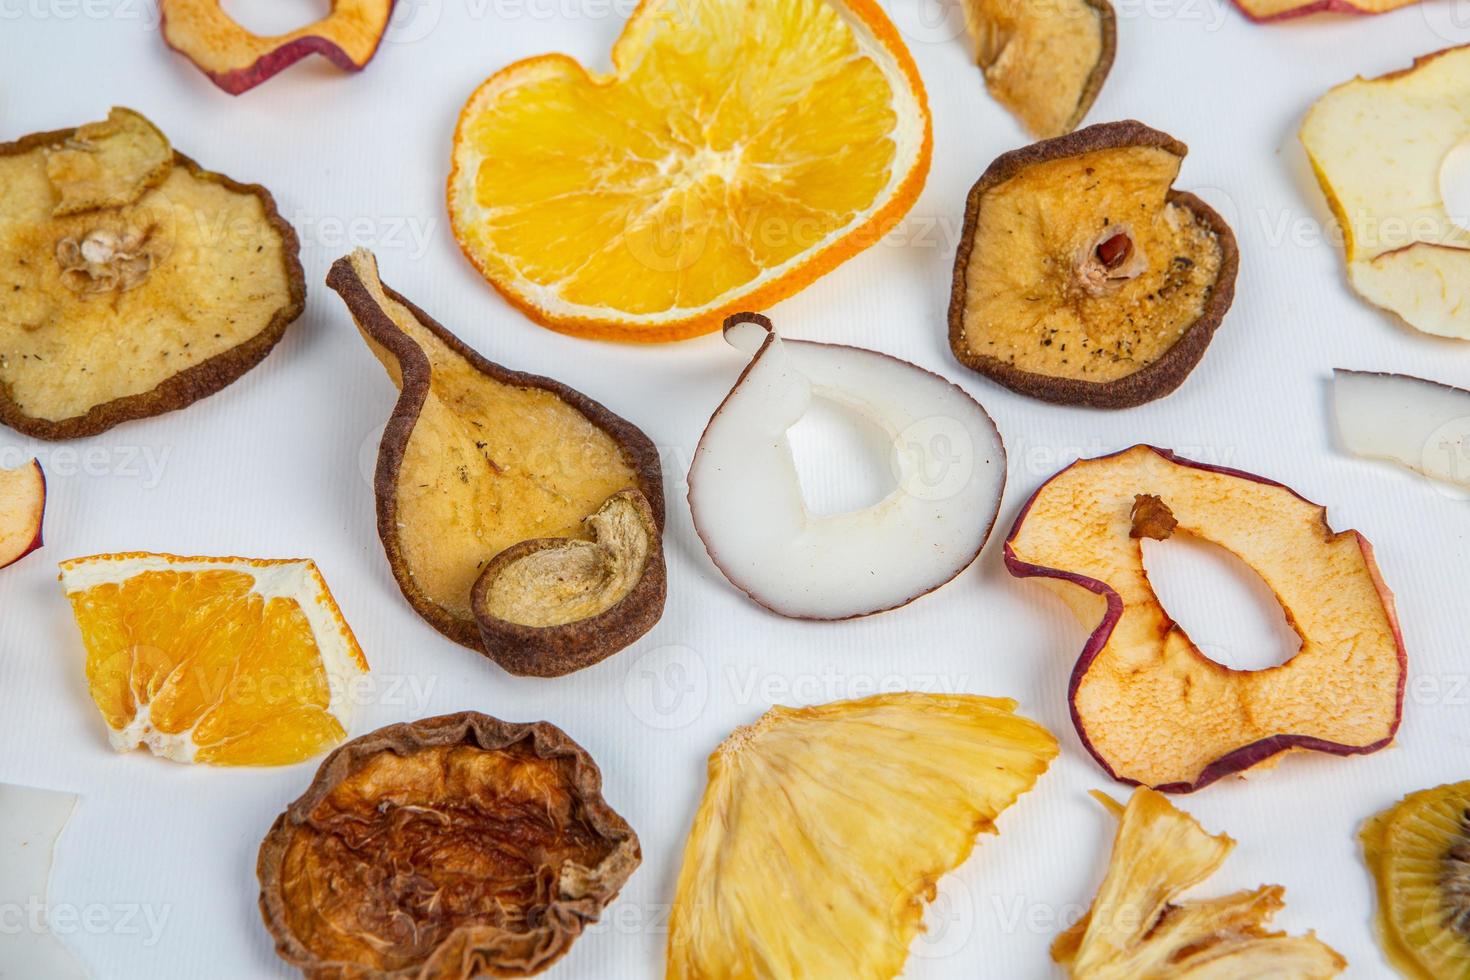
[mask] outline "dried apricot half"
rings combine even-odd
[[[382,728],[344,745],[325,760],[310,788],[277,819],[262,844],[258,861],[262,913],[281,957],[311,978],[458,980],[484,976],[519,977],[538,973],[558,960],[620,890],[642,859],[637,835],[602,798],[600,772],[586,751],[551,723],[511,724],[472,711]]]

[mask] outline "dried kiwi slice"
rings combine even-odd
[[[1377,930],[1389,961],[1406,977],[1425,980],[1470,980],[1470,780],[1412,794],[1394,807],[1368,821],[1360,835],[1367,862],[1378,884]]]

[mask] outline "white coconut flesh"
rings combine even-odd
[[[45,915],[34,917],[25,910],[48,907],[47,893],[55,848],[78,800],[73,794],[0,783],[0,884],[0,909],[17,910],[17,928],[0,928],[0,978],[46,978],[50,980],[85,980],[86,972],[54,933]]]
[[[948,582],[974,561],[990,533],[1005,485],[1005,454],[998,432],[985,410],[957,386],[912,364],[870,350],[808,342],[785,341],[759,324],[746,322],[727,328],[726,340],[755,359],[710,422],[696,452],[689,476],[689,499],[696,528],[715,563],[731,582],[771,610],[790,617],[829,620],[862,616],[903,605]],[[872,423],[889,436],[894,489],[887,497],[867,508],[830,516],[813,516],[805,500],[787,432],[805,415],[815,398],[831,399]]]
[[[1334,409],[1339,435],[1345,448],[1358,456],[1391,461],[1445,483],[1470,488],[1470,391],[1410,376],[1338,370],[1335,376],[1333,390]]]

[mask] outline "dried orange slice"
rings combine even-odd
[[[792,294],[880,238],[908,211],[924,184],[932,151],[931,121],[921,78],[894,26],[872,0],[642,0],[612,50],[613,74],[596,76],[565,55],[546,55],[513,64],[490,77],[470,98],[458,119],[447,201],[454,233],[466,255],[506,298],[546,327],[580,336],[652,342],[680,339],[711,331],[736,309],[758,309]]]
[[[303,761],[345,740],[349,719],[349,681],[369,670],[363,654],[314,562],[303,560],[270,561],[235,558],[187,558],[161,554],[127,553],[74,559],[61,564],[61,579],[86,645],[89,690],[109,729],[110,743],[120,752],[146,745],[156,754],[181,762],[204,762],[221,765],[277,765]]]

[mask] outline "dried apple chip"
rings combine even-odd
[[[558,961],[617,894],[642,860],[637,834],[602,798],[600,770],[584,749],[551,723],[511,724],[472,711],[387,727],[343,745],[324,761],[310,788],[277,819],[262,844],[258,861],[262,914],[282,957],[313,980],[431,980],[531,976]]]
[[[1282,20],[1322,13],[1374,15],[1384,13],[1418,2],[1418,0],[1235,0],[1236,4],[1249,19],[1260,22]]]
[[[114,109],[106,122],[29,136],[0,148],[0,422],[34,438],[67,439],[96,434],[123,422],[180,409],[231,384],[266,356],[303,309],[305,292],[296,233],[279,214],[268,190],[207,171],[174,150],[155,126],[131,110]]]
[[[184,55],[222,90],[236,95],[250,89],[311,54],[320,54],[343,71],[360,71],[374,57],[388,27],[395,0],[333,0],[329,16],[287,34],[265,37],[246,30],[225,12],[219,0],[159,0],[164,39],[170,47]]]
[[[1313,105],[1302,123],[1300,138],[1325,196],[1345,236],[1345,254],[1349,282],[1359,295],[1416,329],[1434,335],[1470,340],[1470,311],[1465,284],[1470,277],[1470,219],[1460,211],[1470,179],[1464,121],[1470,109],[1470,47],[1463,46],[1420,57],[1408,68],[1370,79],[1360,77],[1333,88]]]
[[[1072,719],[1084,746],[1113,778],[1168,792],[1191,792],[1296,750],[1344,756],[1374,753],[1392,744],[1402,719],[1407,657],[1392,593],[1383,580],[1369,542],[1358,531],[1334,531],[1324,509],[1281,484],[1248,473],[1189,461],[1156,447],[1137,446],[1109,456],[1076,462],[1046,481],[1023,508],[1005,544],[1005,566],[1017,578],[1037,577],[1056,592],[1091,631],[1071,673],[1067,690]],[[1276,596],[1288,624],[1301,638],[1300,651],[1280,666],[1254,671],[1231,669],[1209,658],[1163,606],[1144,567],[1142,541],[1177,536],[1210,542],[1234,554],[1256,571]]]
[[[670,926],[667,980],[804,977],[879,980],[900,974],[938,878],[962,864],[972,852],[977,832],[994,832],[994,820],[1033,786],[1059,751],[1055,739],[1043,727],[1014,713],[1016,702],[975,696],[897,693],[798,709],[775,707],[755,724],[736,730],[710,757],[708,785],[686,846]]]
[[[367,343],[402,391],[381,443],[375,479],[380,537],[400,588],[414,609],[440,632],[519,675],[560,676],[591,665],[635,642],[659,620],[664,606],[666,578],[661,539],[663,520],[662,476],[656,448],[642,432],[595,401],[553,380],[512,371],[486,360],[380,280],[372,253],[360,250],[334,264],[327,283],[342,296]]]

